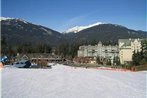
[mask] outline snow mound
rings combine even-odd
[[[18,68],[12,65],[6,65],[2,68]]]

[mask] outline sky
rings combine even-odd
[[[20,18],[30,22],[48,27],[57,31],[63,32],[68,29],[75,26],[87,25],[92,24],[98,22],[109,23],[122,25],[127,27],[131,29],[147,31],[146,26],[147,21],[146,16],[146,8],[147,10],[146,4],[146,0],[1,0],[1,16],[3,17]]]

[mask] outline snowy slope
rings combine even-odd
[[[91,69],[79,68],[69,67],[57,64],[59,65],[55,66],[51,69],[26,69],[8,68],[4,68],[2,71],[2,98],[145,98],[146,86],[145,76],[146,72],[116,72],[103,70]]]
[[[71,28],[64,32],[65,33],[70,33],[71,32],[76,33],[85,29],[95,26],[102,24],[104,24],[102,22],[98,22],[87,26],[76,26],[72,28]]]

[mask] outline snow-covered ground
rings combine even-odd
[[[11,68],[7,67],[2,70],[2,98],[146,98],[146,72],[123,72],[104,70],[93,69],[79,68],[70,67],[57,64],[57,65],[52,67],[52,69],[25,69]]]

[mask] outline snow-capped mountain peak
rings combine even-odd
[[[65,33],[69,33],[72,32],[76,33],[85,29],[95,26],[102,24],[104,24],[102,22],[99,22],[85,26],[76,26],[67,30],[66,32],[65,30]]]
[[[4,17],[0,17],[0,21],[5,20],[12,20],[21,21],[25,23],[26,25],[28,22],[22,19],[16,18]]]
[[[4,20],[8,20],[13,19],[15,18],[5,17],[0,17],[0,21]]]

